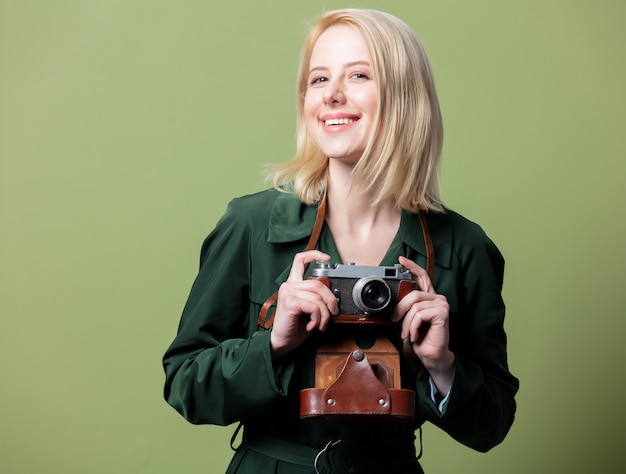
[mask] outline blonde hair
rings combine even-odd
[[[274,166],[270,176],[276,189],[294,193],[302,202],[314,204],[327,188],[327,158],[312,139],[306,129],[303,112],[304,100],[308,85],[308,69],[313,48],[320,35],[330,26],[344,24],[354,28],[362,37],[367,46],[378,89],[378,112],[368,144],[354,171],[354,179],[374,196],[372,205],[392,200],[398,207],[414,212],[421,210],[441,212],[444,208],[439,195],[438,170],[443,139],[442,119],[431,70],[424,48],[414,31],[406,24],[394,16],[375,10],[345,9],[325,13],[310,31],[303,47],[297,81],[297,149],[293,160]]]

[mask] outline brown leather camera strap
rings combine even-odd
[[[418,215],[420,222],[422,228],[424,241],[425,243],[427,263],[426,267],[427,273],[434,286],[435,259],[434,248],[431,237],[425,213],[420,211]]]
[[[426,269],[430,278],[434,283],[434,272],[435,264],[434,249],[426,218],[423,212],[418,213],[423,233],[427,256],[427,262]],[[312,232],[306,247],[305,251],[313,250],[316,246],[324,224],[326,209],[326,194],[324,193],[319,201],[316,218]],[[274,292],[264,303],[259,312],[258,322],[258,326],[266,329],[270,329],[273,323],[274,317],[273,313],[268,320],[267,315],[271,307],[277,302],[278,296],[278,292]]]
[[[305,250],[306,251],[313,250],[316,246],[323,227],[326,210],[326,195],[324,192],[319,201],[317,213],[313,229]],[[258,326],[268,329],[272,326],[274,318],[274,314],[271,315],[269,319],[267,319],[267,314],[270,308],[277,302],[278,296],[278,292],[274,292],[265,302],[259,312]],[[307,264],[305,271],[308,266]]]

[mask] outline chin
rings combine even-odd
[[[326,148],[326,149],[322,148],[323,153],[330,159],[334,160],[350,162],[348,161],[358,162],[365,150],[359,150],[340,148]]]
[[[343,164],[349,164],[356,165],[360,159],[361,155],[347,154],[326,154],[329,160],[342,163]]]

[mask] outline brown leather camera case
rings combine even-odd
[[[366,349],[359,347],[353,338],[347,338],[337,341],[328,341],[319,348],[316,354],[315,387],[301,390],[300,395],[300,415],[302,419],[359,419],[409,421],[414,419],[415,391],[400,388],[400,364],[398,351],[386,337],[377,337],[373,345]]]

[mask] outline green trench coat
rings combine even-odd
[[[322,335],[312,336],[305,344],[275,365],[270,356],[270,331],[257,328],[258,313],[263,303],[287,279],[294,254],[303,250],[312,231],[317,207],[304,205],[291,195],[268,190],[233,200],[202,246],[200,268],[184,309],[176,337],[164,356],[165,399],[191,423],[225,425],[240,422],[244,425],[243,441],[230,464],[228,473],[313,473],[313,457],[328,444],[341,440],[322,454],[317,465],[320,472],[413,473],[423,472],[415,459],[415,431],[428,420],[463,444],[483,452],[502,442],[513,421],[518,380],[508,370],[505,334],[503,324],[505,309],[501,295],[504,262],[500,253],[479,226],[451,211],[427,216],[435,251],[436,262],[434,288],[448,299],[450,307],[450,347],[456,356],[453,384],[448,400],[440,411],[432,399],[428,374],[418,359],[401,358],[402,386],[416,391],[416,421],[378,424],[300,421],[299,413],[299,391],[314,385],[314,352]],[[399,232],[380,265],[394,265],[401,254],[425,266],[425,245],[418,217],[403,210]],[[324,227],[317,247],[339,262],[339,256],[328,228]]]

